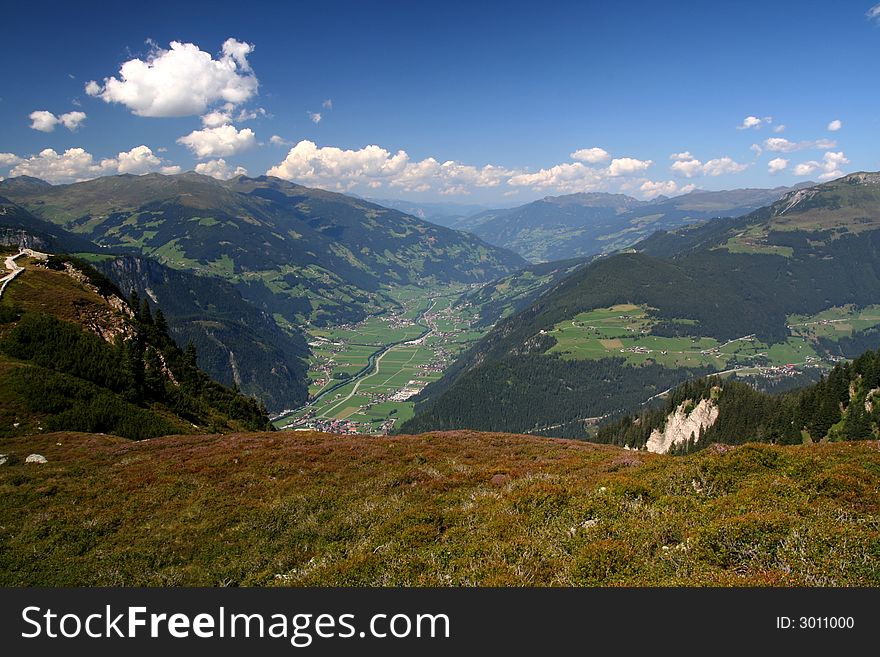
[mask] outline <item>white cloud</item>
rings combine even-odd
[[[870,8],[865,15],[870,19],[880,19],[880,2]]]
[[[230,112],[231,108],[223,108],[209,112],[201,117],[203,127],[208,128],[213,128],[222,126],[232,122],[232,118]]]
[[[332,99],[325,99],[327,100],[323,101],[322,106],[323,108],[328,110],[332,110],[333,106]]]
[[[671,169],[676,174],[688,178],[696,177],[703,173],[703,163],[697,159],[688,151],[671,154],[669,158],[674,160]]]
[[[507,183],[512,186],[529,187],[541,190],[550,188],[560,192],[571,193],[598,190],[606,179],[605,171],[587,167],[578,161],[573,163],[563,163],[531,173],[518,173],[510,177]]]
[[[784,132],[784,131],[786,127],[784,124],[779,124],[773,128],[773,132],[778,134]]]
[[[17,164],[23,159],[12,153],[0,153],[0,167],[6,167],[11,166]]]
[[[849,160],[845,156],[842,151],[839,152],[826,152],[823,157],[823,166],[824,173],[818,177],[822,180],[834,179],[846,175],[842,169],[844,165],[849,164]]]
[[[258,107],[252,110],[241,109],[235,118],[236,122],[242,122],[259,118],[271,116],[263,107]]]
[[[148,117],[170,117],[202,114],[214,103],[223,102],[239,105],[256,94],[259,83],[246,57],[254,50],[254,46],[231,38],[222,45],[222,55],[216,59],[192,43],[171,42],[169,51],[154,47],[145,60],[131,59],[120,66],[119,77],[104,78],[103,85],[91,80],[84,88],[88,95],[100,98],[106,102],[123,104],[136,115]]]
[[[219,159],[198,163],[195,167],[195,172],[205,175],[224,180],[240,175],[247,175],[247,170],[239,165],[235,169],[231,169],[224,159],[220,158]]]
[[[87,117],[86,113],[79,111],[72,111],[59,116],[60,121],[68,130],[75,131]]]
[[[391,187],[401,188],[405,191],[417,191],[435,188],[442,194],[447,195],[468,194],[471,187],[486,188],[497,187],[511,176],[514,172],[501,167],[490,165],[479,167],[463,164],[452,160],[441,163],[430,156],[420,162],[408,163],[401,173],[394,176],[390,183]]]
[[[249,128],[238,130],[232,125],[227,124],[195,131],[187,135],[179,138],[177,142],[187,147],[200,159],[229,156],[252,147],[256,144],[255,133]]]
[[[838,119],[830,121],[827,126],[827,130],[834,132],[839,131],[842,127],[842,121]]]
[[[177,165],[171,165],[167,166],[164,166],[159,169],[159,173],[166,175],[174,175],[178,174],[182,172],[181,166]]]
[[[563,162],[534,171],[495,165],[475,166],[451,160],[442,162],[430,156],[414,162],[403,149],[395,153],[376,145],[354,150],[345,150],[335,147],[319,147],[313,142],[304,140],[290,148],[284,160],[268,170],[266,174],[315,186],[345,191],[358,187],[373,189],[384,187],[410,193],[430,192],[447,195],[467,194],[478,188],[509,188],[507,192],[522,190],[568,193],[595,191],[634,191],[648,197],[660,194],[687,193],[695,187],[672,181],[651,181],[643,175],[652,165],[652,161],[630,157],[612,158],[605,150],[596,148],[576,150],[569,155],[576,161]],[[703,163],[685,151],[674,155],[681,160],[695,159],[701,175],[716,175],[739,172],[747,167],[726,156]],[[610,160],[606,166],[588,166],[584,161],[589,159],[597,162]],[[281,136],[273,135],[269,142],[279,146],[285,143]]]
[[[334,188],[340,190],[348,190],[358,185],[365,185],[374,190],[384,185],[408,192],[425,192],[433,190],[443,194],[465,194],[473,187],[495,187],[509,179],[515,172],[488,164],[482,168],[451,161],[442,162],[430,157],[413,163],[406,152],[401,150],[394,154],[374,144],[357,150],[345,150],[334,147],[319,147],[313,142],[303,140],[290,149],[284,161],[269,169],[267,174],[304,183]]]
[[[695,189],[695,185],[690,184],[680,187],[677,182],[672,180],[662,181],[654,181],[646,180],[641,184],[639,188],[644,198],[651,199],[661,195],[669,196],[689,193]]]
[[[768,173],[772,174],[776,174],[786,169],[789,163],[789,160],[777,157],[773,159],[768,162]]]
[[[336,183],[340,184],[392,177],[401,174],[409,161],[408,155],[402,150],[395,155],[374,144],[358,150],[344,150],[334,147],[318,147],[314,142],[303,140],[290,149],[284,161],[269,169],[267,174],[287,179],[311,183]]]
[[[570,154],[570,157],[575,160],[593,164],[607,161],[610,157],[609,153],[603,149],[598,147],[579,149]]]
[[[608,175],[615,177],[635,174],[645,170],[651,166],[652,160],[642,160],[626,157],[624,158],[616,158],[612,160],[608,168]]]
[[[703,172],[707,175],[715,177],[720,175],[740,173],[749,167],[748,165],[738,163],[728,156],[710,160],[703,165]]]
[[[794,166],[793,173],[798,176],[808,176],[815,172],[819,167],[820,163],[816,161],[807,161]]]
[[[154,154],[149,147],[142,145],[134,148],[127,152],[123,152],[119,153],[116,159],[116,166],[117,172],[121,174],[126,173],[138,175],[157,170],[162,164],[161,159]]]
[[[69,148],[61,154],[52,149],[45,149],[38,154],[25,159],[20,158],[10,173],[14,176],[28,175],[42,179],[52,183],[64,183],[85,180],[105,175],[126,173],[139,174],[171,168],[179,172],[179,167],[169,167],[163,164],[162,160],[153,154],[149,147],[142,145],[120,153],[114,158],[106,158],[96,162],[92,154],[81,148]]]
[[[44,132],[50,132],[54,130],[59,121],[57,117],[51,112],[44,110],[38,110],[31,113],[28,118],[32,121],[30,128],[32,129]]]
[[[827,139],[822,139],[811,141],[807,140],[805,141],[793,142],[787,139],[779,137],[767,138],[763,143],[764,149],[774,152],[791,152],[810,149],[816,149],[823,150],[835,147],[837,142]]]
[[[809,176],[819,170],[823,172],[819,177],[820,180],[827,180],[837,178],[845,175],[842,167],[850,162],[842,152],[829,152],[824,153],[822,162],[814,160],[807,161],[796,165],[793,170],[794,174],[798,176]]]
[[[748,165],[739,163],[727,156],[710,160],[704,163],[686,151],[679,153],[673,153],[669,158],[674,160],[670,167],[675,174],[686,178],[698,177],[702,175],[717,176],[725,174],[733,174],[741,172],[748,168]]]
[[[30,126],[32,129],[44,132],[50,132],[54,131],[55,127],[60,124],[74,132],[87,117],[86,113],[79,111],[73,111],[57,116],[46,110],[38,110],[31,113],[28,118],[32,121]]]
[[[761,118],[751,115],[746,117],[743,121],[737,128],[739,130],[756,129],[760,129],[763,125],[771,123],[773,119],[769,116]]]
[[[293,144],[290,142],[278,135],[272,135],[269,141],[271,145],[278,146],[288,146]]]
[[[306,112],[312,122],[317,124],[318,123],[322,120],[322,116],[321,113]]]

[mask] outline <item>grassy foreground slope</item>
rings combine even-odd
[[[60,433],[0,440],[7,462],[0,466],[0,585],[740,585],[880,586],[880,451],[875,441],[787,447],[754,444],[709,449],[686,457],[659,456],[573,441],[487,433],[451,432],[400,437],[341,437],[315,433],[259,433],[196,437],[168,437],[135,442],[100,435]],[[24,463],[34,451],[49,459],[44,465]]]

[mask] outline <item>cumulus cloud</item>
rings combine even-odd
[[[84,89],[88,95],[99,98],[108,103],[120,103],[137,115],[148,117],[172,117],[202,114],[212,105],[219,102],[230,103],[234,106],[242,104],[256,94],[259,83],[246,57],[255,50],[253,45],[230,38],[223,43],[221,55],[216,59],[192,43],[171,42],[169,51],[154,46],[145,60],[137,58],[125,62],[120,66],[118,77],[108,77],[100,84],[94,80],[87,83]]]
[[[793,170],[793,173],[798,176],[808,176],[815,172],[819,167],[820,163],[814,160],[796,164]]]
[[[200,159],[229,156],[250,148],[256,144],[255,133],[249,128],[238,130],[233,125],[227,124],[214,127],[210,127],[194,131],[187,135],[179,138],[177,142],[187,147]]]
[[[769,116],[761,118],[751,115],[746,117],[743,121],[737,128],[739,130],[756,129],[760,129],[763,125],[772,123],[773,118]]]
[[[816,172],[822,170],[819,180],[827,180],[837,178],[845,175],[842,167],[850,162],[842,151],[838,152],[829,152],[824,153],[822,161],[811,160],[797,164],[793,170],[794,174],[798,176],[809,176]]]
[[[652,160],[642,160],[626,157],[624,158],[616,158],[612,160],[608,168],[608,175],[613,177],[631,175],[644,171],[651,166]]]
[[[606,178],[601,170],[588,167],[579,162],[573,163],[563,163],[531,173],[524,172],[513,175],[508,179],[508,185],[534,188],[539,190],[550,189],[568,193],[573,192],[593,191],[599,189]]]
[[[672,171],[677,175],[689,178],[698,176],[703,173],[702,169],[703,165],[702,161],[696,158],[688,151],[677,153],[670,154],[670,159],[674,160],[671,166]]]
[[[784,138],[778,137],[767,138],[763,143],[763,148],[768,151],[775,152],[791,152],[810,149],[816,149],[823,150],[833,148],[837,145],[835,141],[827,139],[809,140],[794,142]]]
[[[290,142],[278,135],[272,135],[269,141],[271,145],[278,146],[288,146],[293,144]]]
[[[213,128],[222,126],[232,122],[232,118],[230,113],[231,108],[225,107],[226,108],[219,109],[209,112],[201,117],[203,127],[208,128]]]
[[[46,110],[38,110],[31,113],[28,118],[32,121],[30,127],[35,130],[46,132],[52,132],[58,124],[62,125],[71,131],[75,131],[87,117],[86,113],[79,111],[72,111],[58,116]]]
[[[727,156],[709,160],[703,166],[703,170],[705,174],[713,177],[725,174],[733,174],[741,172],[748,168],[748,165],[739,163]]]
[[[778,134],[784,132],[785,128],[786,128],[785,124],[779,124],[773,128],[773,132]]]
[[[479,167],[451,160],[442,162],[432,157],[414,162],[403,149],[394,153],[374,144],[354,151],[332,147],[319,147],[313,142],[304,140],[290,148],[284,160],[268,170],[266,174],[317,186],[347,191],[359,186],[374,189],[384,187],[410,192],[433,192],[443,194],[466,194],[477,188],[513,188],[506,191],[525,189],[563,193],[616,190],[631,190],[648,198],[663,194],[687,193],[694,189],[694,184],[683,185],[675,181],[652,181],[643,175],[653,165],[653,161],[629,157],[612,158],[608,152],[597,147],[577,150],[569,154],[573,161],[560,163],[533,171],[489,164]],[[692,175],[715,176],[743,171],[748,165],[741,164],[728,157],[722,157],[703,163],[687,152],[673,154],[677,168],[686,172],[695,167]],[[273,135],[269,142],[279,146],[287,143],[279,136]],[[586,162],[596,163],[608,161],[607,166],[589,166]]]
[[[334,147],[318,147],[314,142],[303,140],[290,149],[284,161],[269,169],[268,175],[311,183],[321,183],[334,182],[342,184],[392,177],[403,172],[410,159],[404,150],[394,154],[374,144],[358,150],[345,150]]]
[[[695,157],[690,152],[686,151],[678,153],[673,153],[670,157],[673,161],[670,167],[675,174],[686,178],[691,178],[704,175],[715,176],[726,174],[733,174],[741,172],[748,168],[748,165],[739,163],[727,156],[710,160],[705,163]]]
[[[677,182],[672,180],[662,181],[655,181],[645,180],[639,187],[643,197],[647,199],[652,199],[661,195],[670,196],[683,194],[687,194],[695,189],[695,185],[691,184],[680,187]]]
[[[591,148],[579,149],[569,155],[572,159],[593,164],[604,162],[610,159],[610,154],[602,148],[596,147]]]
[[[8,167],[19,163],[24,160],[18,156],[12,153],[0,153],[0,167]]]
[[[332,99],[327,99],[323,101],[322,106],[323,108],[328,110],[332,110],[333,106]]]
[[[307,112],[307,114],[312,122],[317,124],[318,123],[322,120],[322,115],[321,113],[311,112]]]
[[[491,165],[477,167],[453,161],[442,162],[430,157],[414,163],[402,149],[395,154],[374,144],[357,150],[345,150],[334,147],[319,147],[313,142],[303,140],[290,149],[284,161],[269,169],[267,174],[305,183],[347,191],[358,185],[364,185],[374,190],[385,185],[408,192],[423,192],[434,190],[442,194],[467,194],[472,187],[495,187],[508,180],[514,171]]]
[[[228,165],[224,159],[220,158],[219,159],[198,163],[195,167],[195,172],[205,175],[224,180],[241,175],[247,175],[247,170],[239,165],[233,169]]]
[[[143,145],[134,148],[127,152],[120,152],[116,159],[116,169],[118,173],[122,174],[126,173],[138,175],[157,170],[161,166],[162,162],[158,156],[154,155],[150,148]]]
[[[440,162],[430,157],[419,162],[408,163],[401,173],[394,176],[389,186],[409,191],[426,191],[434,187],[443,195],[460,195],[469,193],[470,187],[487,188],[496,187],[509,178],[514,172],[505,168],[492,165],[478,167],[453,161]]]
[[[777,157],[773,159],[768,162],[768,173],[772,174],[776,174],[786,169],[789,163],[789,160]]]
[[[839,131],[842,127],[842,120],[836,119],[828,123],[827,130],[834,132]]]
[[[61,154],[50,148],[26,159],[20,158],[10,173],[15,176],[28,175],[54,183],[65,183],[91,179],[99,176],[125,173],[140,174],[156,171],[171,172],[179,172],[179,167],[169,167],[144,144],[122,152],[115,157],[96,161],[92,154],[81,148],[69,148]]]

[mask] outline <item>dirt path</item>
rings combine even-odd
[[[0,279],[0,299],[9,283],[17,277],[20,273],[24,271],[24,267],[18,265],[15,260],[22,256],[27,256],[42,260],[47,260],[50,255],[28,249],[22,249],[15,255],[6,257],[4,264],[9,273]]]

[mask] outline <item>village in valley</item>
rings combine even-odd
[[[311,330],[310,402],[302,408],[285,412],[273,419],[277,427],[288,430],[315,430],[341,434],[388,434],[398,424],[412,416],[415,398],[430,383],[437,380],[459,354],[481,336],[482,332],[473,329],[474,317],[468,306],[457,304],[465,286],[456,286],[432,291],[400,288],[398,304],[382,313],[370,316],[357,323]]]

